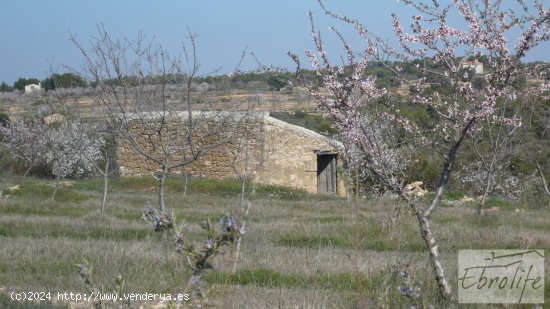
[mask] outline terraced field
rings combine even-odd
[[[214,258],[213,269],[206,275],[206,283],[211,289],[207,300],[217,308],[357,308],[367,305],[372,308],[407,308],[411,305],[443,307],[438,300],[427,258],[414,218],[392,198],[352,201],[336,198],[308,195],[303,192],[280,187],[250,186],[247,196],[251,203],[236,273],[230,276],[236,251],[225,247],[222,254]],[[5,190],[0,200],[0,301],[0,307],[17,308],[24,303],[9,300],[10,291],[85,292],[85,287],[76,270],[76,265],[86,262],[91,270],[92,284],[111,292],[115,287],[115,277],[120,273],[125,280],[124,293],[190,293],[188,285],[190,273],[185,261],[140,216],[146,205],[155,203],[155,183],[147,178],[116,179],[112,182],[107,215],[100,216],[101,180],[90,180],[66,183],[60,190],[55,201],[50,199],[54,184],[46,180],[10,178],[5,180],[6,187],[24,182],[17,190]],[[456,288],[456,250],[472,248],[550,248],[550,226],[546,209],[515,211],[513,206],[496,208],[483,218],[476,218],[473,205],[446,202],[435,214],[434,223],[446,267]],[[240,187],[237,181],[190,180],[187,193],[183,196],[181,179],[172,178],[168,180],[169,191],[167,205],[176,218],[185,220],[190,225],[185,238],[201,243],[206,237],[198,225],[203,219],[210,218],[215,222],[224,213],[230,212],[237,218],[244,219],[242,211],[238,208]],[[397,273],[406,269],[412,276],[413,284],[421,289],[420,298],[414,301],[399,294],[396,287],[403,284]],[[65,307],[66,302],[26,303],[27,308]],[[546,274],[546,300],[550,295],[550,279]],[[90,307],[90,303],[74,302],[70,306]],[[135,301],[132,305],[155,305]],[[547,258],[546,269],[550,269]]]

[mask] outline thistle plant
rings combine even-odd
[[[413,283],[415,283],[412,279],[410,274],[406,271],[399,271],[397,274],[401,280],[401,284],[397,285],[397,289],[398,293],[405,297],[409,299],[412,303],[411,307],[415,309],[417,304],[418,306],[421,291],[422,290]]]
[[[146,209],[142,215],[142,219],[147,222],[151,222],[155,232],[163,232],[171,230],[173,227],[173,221],[171,217],[167,214],[158,211],[149,205],[148,205]]]
[[[93,303],[93,307],[98,309],[113,308],[122,309],[131,308],[129,300],[124,302],[122,295],[123,293],[125,280],[121,274],[117,274],[115,278],[115,285],[114,290],[108,291],[102,286],[99,288],[95,287],[92,281],[91,276],[92,270],[87,261],[85,261],[81,264],[75,265],[77,269],[77,272],[82,280],[88,293],[88,300]]]
[[[230,214],[226,214],[220,218],[216,225],[209,219],[205,220],[200,223],[200,227],[206,232],[206,239],[201,241],[197,241],[189,237],[186,233],[189,226],[183,219],[176,224],[177,220],[164,212],[160,212],[149,206],[145,211],[143,215],[144,220],[151,223],[156,232],[162,233],[172,244],[175,252],[183,256],[192,272],[188,285],[192,290],[193,299],[201,306],[205,304],[208,295],[210,291],[207,287],[204,281],[204,276],[208,270],[214,269],[211,260],[216,256],[221,253],[221,249],[225,246],[230,247],[237,243],[241,235],[245,233],[244,227]]]

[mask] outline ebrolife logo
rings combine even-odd
[[[535,303],[542,304],[544,300],[544,250],[459,250],[458,261],[458,299],[460,303]]]

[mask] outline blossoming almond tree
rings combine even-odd
[[[90,132],[86,125],[77,121],[71,122],[65,121],[58,127],[48,127],[41,136],[44,140],[44,144],[46,148],[45,156],[46,162],[52,166],[52,173],[56,178],[56,186],[51,199],[54,199],[58,189],[60,181],[68,176],[73,175],[77,177],[81,176],[85,173],[94,170],[94,164],[101,156],[101,148],[104,142],[102,139],[98,139],[88,133]]]
[[[69,176],[78,177],[93,170],[95,162],[99,159],[104,141],[96,138],[91,133],[90,125],[78,121],[64,122],[56,126],[50,126],[40,122],[13,121],[8,127],[0,127],[0,132],[3,136],[3,143],[15,158],[25,162],[28,167],[27,172],[38,163],[42,162],[50,166],[52,174],[56,179],[56,185],[52,195],[52,201],[55,197],[61,180]]]
[[[43,131],[41,125],[36,123],[27,123],[21,120],[9,122],[7,126],[0,126],[0,134],[2,137],[1,145],[8,149],[13,158],[25,164],[27,168],[24,174],[25,178],[34,166],[44,158],[44,152],[45,146],[42,139],[37,138]]]
[[[444,270],[435,234],[429,220],[439,204],[447,184],[460,147],[473,131],[480,129],[483,123],[477,120],[489,118],[493,121],[517,125],[518,121],[499,112],[504,102],[511,101],[523,94],[519,90],[508,87],[526,68],[517,65],[531,49],[550,37],[550,11],[539,1],[526,1],[518,0],[513,3],[500,0],[471,1],[467,0],[439,1],[421,1],[403,0],[418,13],[412,17],[409,34],[395,14],[391,18],[398,45],[393,47],[388,40],[372,33],[358,21],[330,11],[319,1],[326,14],[354,27],[366,45],[358,54],[335,28],[330,28],[341,39],[346,57],[338,67],[332,63],[321,38],[312,21],[312,34],[316,49],[305,54],[323,80],[323,87],[311,94],[317,99],[319,107],[341,133],[341,137],[346,147],[348,165],[361,171],[363,177],[369,177],[388,190],[397,194],[410,206],[418,221],[421,234],[426,246],[440,293],[444,298],[452,298],[452,289]],[[426,151],[442,153],[444,161],[433,199],[422,208],[417,200],[405,190],[406,170],[415,164],[414,157]],[[396,78],[413,90],[404,102],[399,102],[393,92],[376,87],[376,78],[366,74],[369,61],[378,61],[393,73]],[[483,56],[489,59],[489,70],[483,77],[487,86],[481,89],[474,89],[470,83],[464,82],[464,67],[469,59],[479,59]],[[430,116],[430,126],[420,126],[401,110],[408,105],[424,107]],[[451,91],[427,91],[433,78],[442,81]],[[416,70],[415,79],[405,74],[399,64],[414,62]],[[450,22],[452,16],[462,17],[455,27]],[[299,56],[288,53],[299,65]],[[510,39],[515,33],[517,38],[511,44]],[[438,66],[428,66],[428,62]]]

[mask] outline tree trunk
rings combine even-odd
[[[245,198],[246,188],[248,173],[248,166],[249,160],[247,143],[245,149],[245,160],[241,184],[241,194],[239,204],[239,209],[242,209]],[[237,269],[237,265],[239,257],[242,237],[241,234],[237,241],[235,257],[231,275],[235,275]],[[246,224],[246,220],[251,204],[249,201],[245,212],[242,226],[243,230]]]
[[[429,224],[429,219],[420,212],[417,212],[416,215],[419,222],[422,237],[424,241],[429,252],[430,260],[434,273],[437,284],[438,284],[439,292],[443,298],[448,299],[452,299],[452,289],[449,283],[446,278],[441,260],[439,253],[437,241],[433,232]]]
[[[487,199],[489,192],[490,192],[491,182],[492,173],[488,172],[486,182],[485,190],[479,205],[477,213],[478,216],[481,216],[485,214],[485,203]]]
[[[56,179],[55,187],[52,195],[52,201],[54,201],[59,187],[60,179],[58,176]]]
[[[419,223],[422,237],[429,252],[430,260],[441,297],[452,300],[452,289],[445,275],[443,266],[440,259],[437,241],[434,234],[429,225],[429,219],[433,212],[437,207],[443,197],[444,191],[449,179],[456,156],[456,154],[468,132],[475,122],[475,118],[472,118],[464,128],[459,138],[450,149],[445,160],[443,171],[438,182],[435,196],[429,206],[423,211],[419,211],[414,204],[414,202],[409,201],[409,204],[415,212]]]
[[[542,168],[538,161],[535,160],[536,165],[540,175],[542,181],[543,187],[545,190],[546,194],[550,197],[550,189],[549,189],[547,181],[542,169]]]
[[[159,184],[158,192],[159,204],[160,209],[161,213],[166,213],[165,203],[164,198],[164,191],[165,183],[167,172],[167,168],[163,166],[161,176],[158,178]]]
[[[108,159],[105,163],[105,167],[103,177],[104,175],[104,181],[103,196],[101,206],[101,215],[103,215],[105,214],[106,204],[107,195],[108,191],[109,177],[109,161]]]
[[[242,235],[240,235],[238,239],[236,249],[235,258],[232,269],[232,275],[235,275],[237,270],[237,266],[239,258],[241,243]],[[248,205],[245,212],[244,217],[245,218],[243,221],[242,225],[242,229],[244,230],[246,225],[246,219],[248,215],[250,207],[251,207],[251,202],[248,202]]]
[[[242,209],[245,198],[246,186],[246,175],[244,175],[241,184],[241,191],[239,205],[239,209]]]
[[[188,181],[188,174],[186,173],[184,173],[184,178],[183,191],[182,189],[183,193],[183,196],[186,196],[187,195]]]
[[[33,164],[31,164],[25,172],[23,176],[23,177],[25,180],[31,170],[33,166]]]

